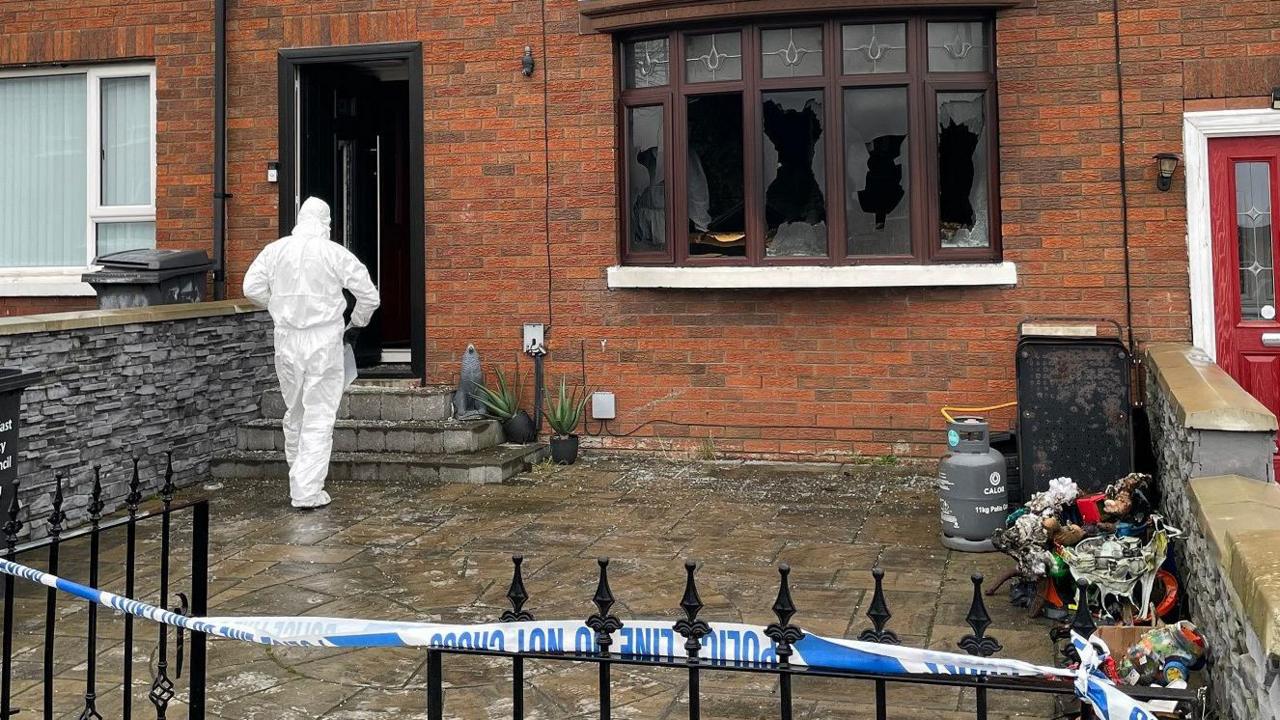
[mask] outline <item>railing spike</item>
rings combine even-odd
[[[20,480],[14,479],[12,486],[12,492],[9,502],[8,512],[9,518],[0,529],[4,532],[7,550],[11,556],[16,546],[17,538],[23,527],[23,524],[19,517],[20,508],[19,491]]]
[[[689,559],[685,562],[686,578],[686,585],[680,605],[686,616],[674,624],[673,629],[682,636],[686,638],[685,649],[689,659],[696,662],[701,648],[701,638],[709,634],[711,630],[708,623],[696,618],[704,606],[696,588],[695,577],[696,563]]]
[[[896,645],[900,645],[900,640],[894,631],[885,629],[892,616],[883,591],[884,570],[878,566],[872,569],[874,584],[874,591],[872,601],[866,613],[867,617],[873,622],[873,628],[864,630],[858,638],[862,641]]]
[[[514,568],[512,580],[506,595],[512,605],[512,609],[501,613],[500,622],[517,622],[532,621],[534,618],[532,614],[522,609],[529,597],[522,578],[522,569],[523,555],[513,555],[512,560]]]
[[[173,467],[172,452],[166,451],[166,461],[165,478],[164,483],[161,489],[161,497],[166,506],[171,503],[176,493],[176,489],[173,482]]]
[[[792,645],[805,637],[802,630],[790,622],[796,611],[789,587],[790,566],[784,562],[778,568],[780,579],[779,590],[772,609],[779,621],[766,626],[765,635],[775,642],[775,651],[779,664],[786,665],[793,650]]]
[[[64,499],[62,483],[63,478],[60,475],[55,477],[55,493],[53,497],[51,511],[47,521],[49,528],[49,534],[52,538],[57,539],[61,533],[67,514],[63,511]]]
[[[101,517],[101,513],[104,507],[101,497],[102,491],[100,472],[100,467],[95,466],[94,471],[94,479],[91,494],[91,500],[88,509],[91,520],[98,521]]]
[[[601,654],[607,655],[609,647],[612,643],[611,634],[623,627],[623,623],[614,615],[610,614],[610,610],[616,601],[609,586],[607,571],[609,561],[608,557],[602,557],[597,560],[599,567],[599,579],[593,602],[597,608],[597,612],[589,617],[586,622],[587,626],[596,632],[596,643]]]
[[[141,487],[138,465],[138,457],[132,458],[132,474],[129,483],[129,491],[125,499],[126,505],[131,516],[135,515],[142,500]]]
[[[996,639],[985,634],[986,629],[991,625],[991,619],[985,605],[982,593],[982,585],[984,578],[981,573],[975,573],[970,577],[973,584],[973,596],[966,620],[973,630],[972,634],[966,635],[958,642],[958,646],[970,655],[989,657],[1002,649],[1001,645]]]

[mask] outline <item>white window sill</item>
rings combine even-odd
[[[975,264],[897,265],[868,265],[835,267],[795,266],[753,267],[682,267],[614,266],[607,270],[608,287],[616,289],[638,288],[718,289],[813,288],[989,286],[1011,286],[1017,283],[1016,265],[1011,262]]]
[[[0,268],[0,297],[92,297],[96,294],[90,285],[80,280],[82,274],[96,269],[96,267],[82,267],[78,268]]]

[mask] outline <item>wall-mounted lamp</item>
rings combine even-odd
[[[532,47],[530,46],[525,46],[521,62],[521,72],[526,77],[531,77],[534,71],[535,64]]]
[[[1271,100],[1271,105],[1272,109],[1276,110],[1280,110],[1280,87],[1276,87],[1272,89]]]
[[[1174,173],[1181,159],[1180,155],[1176,153],[1164,152],[1155,155],[1154,158],[1157,162],[1158,177],[1157,178],[1157,189],[1162,192],[1166,192],[1170,190]]]

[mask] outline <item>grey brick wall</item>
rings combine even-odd
[[[1161,387],[1154,375],[1155,367],[1148,362],[1147,406],[1161,479],[1161,509],[1170,522],[1184,531],[1184,539],[1174,543],[1174,551],[1191,616],[1205,635],[1209,652],[1208,670],[1211,703],[1223,720],[1280,720],[1280,681],[1268,668],[1268,660],[1246,616],[1227,573],[1210,545],[1196,513],[1188,490],[1189,479],[1236,472],[1235,461],[1216,462],[1215,458],[1239,458],[1238,443],[1231,436],[1241,434],[1188,429],[1179,417],[1175,401]]]
[[[131,473],[131,458],[138,457],[144,492],[153,494],[163,482],[166,451],[173,452],[175,483],[185,486],[207,478],[210,458],[216,450],[234,447],[237,423],[256,417],[262,391],[274,386],[270,317],[263,311],[158,319],[129,324],[0,335],[0,366],[43,371],[43,380],[22,393],[22,450],[18,463],[24,537],[37,538],[47,535],[46,517],[51,506],[55,477],[62,476],[70,527],[84,522],[95,467],[100,468],[107,513],[122,507]]]

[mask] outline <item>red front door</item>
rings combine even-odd
[[[1280,254],[1280,231],[1273,214],[1280,210],[1280,136],[1211,139],[1209,143],[1210,195],[1213,248],[1216,347],[1218,363],[1248,391],[1280,417],[1280,321],[1277,317],[1277,258]]]

